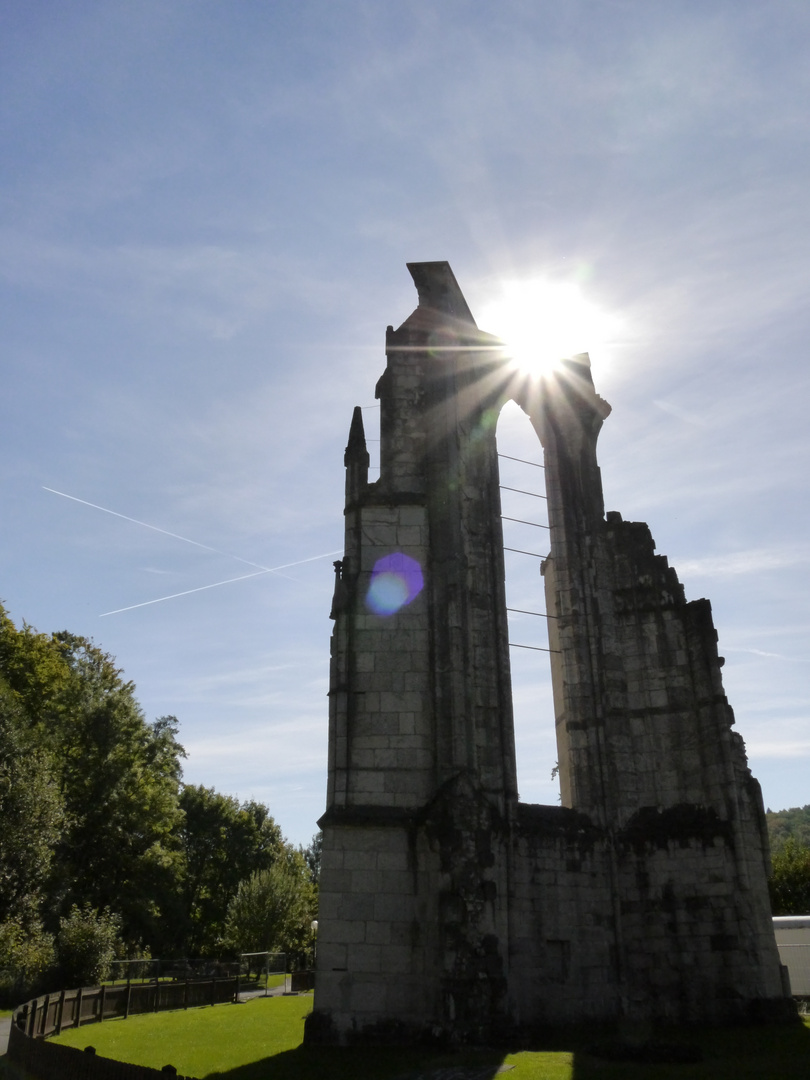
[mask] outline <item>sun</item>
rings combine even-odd
[[[481,313],[481,326],[501,339],[514,366],[524,372],[539,376],[549,371],[562,359],[585,352],[595,355],[603,350],[614,329],[615,320],[584,297],[579,284],[550,282],[541,278],[529,281],[504,283],[500,297],[485,305]]]

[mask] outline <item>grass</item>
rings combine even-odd
[[[53,1041],[82,1048],[89,1044],[95,1046],[99,1055],[159,1068],[168,1063],[175,1065],[181,1074],[204,1077],[218,1071],[224,1072],[287,1052],[301,1043],[304,1017],[311,1009],[312,995],[272,998],[259,998],[242,1005],[226,1005],[135,1016],[125,1020],[114,1020],[65,1032]]]
[[[227,1080],[349,1080],[429,1077],[432,1072],[454,1066],[475,1067],[475,1080],[493,1078],[500,1065],[511,1066],[507,1080],[806,1080],[810,1075],[810,1021],[790,1025],[721,1029],[682,1029],[660,1034],[660,1041],[699,1049],[703,1060],[690,1064],[657,1064],[604,1060],[585,1049],[606,1040],[593,1028],[561,1033],[549,1038],[544,1048],[507,1054],[483,1050],[452,1054],[424,1049],[312,1049],[301,1046],[304,1018],[311,1008],[312,995],[256,999],[243,1005],[225,1005],[177,1012],[153,1014],[106,1022],[63,1033],[56,1041],[83,1048],[90,1043],[100,1055],[160,1068],[170,1062],[184,1075]]]

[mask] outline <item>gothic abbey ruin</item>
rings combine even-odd
[[[610,408],[594,391],[588,355],[575,356],[541,379],[518,375],[498,340],[478,330],[448,263],[410,264],[420,304],[399,329],[386,331],[387,367],[376,387],[381,409],[381,476],[370,484],[362,415],[355,409],[346,454],[345,557],[336,565],[330,686],[329,773],[321,884],[315,1010],[308,1024],[308,1040],[333,1042],[434,1033],[459,1041],[486,1040],[545,1023],[617,1019],[719,1022],[780,1013],[788,1004],[773,933],[767,887],[768,848],[761,797],[723,689],[709,601],[686,601],[675,572],[656,551],[648,527],[605,512],[595,442]],[[562,798],[560,807],[522,804],[517,797],[498,464],[493,418],[510,398],[528,414],[544,452],[551,550],[543,565]]]

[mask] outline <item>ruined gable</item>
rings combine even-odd
[[[618,1018],[723,1021],[781,1009],[787,1000],[773,937],[766,882],[768,858],[761,799],[723,690],[709,603],[687,602],[675,572],[656,551],[647,526],[604,511],[595,441],[610,408],[595,392],[587,355],[572,357],[541,380],[517,375],[497,340],[478,329],[447,263],[409,265],[420,299],[416,311],[386,338],[387,367],[376,387],[381,409],[381,475],[371,484],[361,413],[356,409],[346,452],[345,554],[336,567],[330,685],[329,776],[324,832],[315,1010],[307,1028],[309,1040],[398,1039],[431,1032],[459,1041],[488,1039],[543,1023]],[[543,565],[563,806],[522,805],[517,796],[495,420],[507,400],[516,400],[535,426],[544,454],[552,552]]]

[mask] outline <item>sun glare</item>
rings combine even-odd
[[[584,352],[601,354],[611,333],[615,320],[584,298],[578,284],[533,281],[504,283],[501,297],[485,306],[481,313],[480,326],[503,340],[516,367],[539,376],[553,367],[559,360]]]

